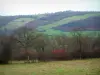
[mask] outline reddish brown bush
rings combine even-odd
[[[66,54],[65,50],[61,50],[59,49],[57,50],[52,50],[53,58],[52,56],[53,59],[62,60],[66,59],[67,53]]]

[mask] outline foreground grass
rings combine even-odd
[[[92,59],[80,60],[64,61],[60,61],[44,62],[37,63],[27,64],[14,64],[4,65],[0,65],[0,75],[100,75],[100,58],[98,59]]]

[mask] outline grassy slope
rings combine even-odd
[[[63,24],[67,24],[67,23],[75,21],[80,20],[86,19],[93,16],[100,16],[100,13],[96,14],[87,14],[79,16],[74,16],[66,18],[63,19],[52,24],[50,24],[43,26],[39,26],[38,29],[40,28],[45,30],[49,29],[53,27],[59,26]]]
[[[45,30],[44,33],[47,34],[52,35],[56,35],[65,34],[70,35],[70,32],[63,32],[59,30],[52,29],[52,27],[56,27],[64,24],[67,24],[74,21],[86,19],[92,16],[100,16],[100,13],[95,13],[97,14],[89,14],[74,16],[70,17],[62,19],[62,20],[54,22],[54,23],[42,26],[40,26],[36,29],[41,30]],[[27,23],[34,20],[34,18],[19,18],[10,22],[6,25],[1,28],[2,29],[6,28],[12,30],[10,29],[14,29],[19,28],[23,26]],[[43,15],[38,15],[38,18],[46,16],[42,14]],[[92,31],[85,31],[86,35],[88,33],[86,32],[91,33],[92,33]]]
[[[62,35],[72,36],[72,33],[70,32],[63,32],[59,30],[49,29],[44,32],[43,33],[50,35],[59,35],[64,34]],[[83,35],[95,36],[93,35],[96,35],[92,33],[98,33],[99,32],[100,34],[100,31],[81,31]]]
[[[33,18],[19,18],[17,19],[12,21],[7,24],[6,26],[2,27],[3,30],[5,28],[10,29],[14,29],[19,28],[23,26],[27,23],[34,20]]]
[[[59,61],[47,62],[43,62],[31,64],[20,64],[4,65],[0,65],[0,75],[100,75],[100,65],[99,61],[100,63],[100,58],[98,59],[94,59],[80,60],[64,61]]]
[[[74,21],[86,19],[93,16],[100,16],[100,13],[96,14],[98,13],[95,14],[87,14],[79,16],[74,16],[66,18],[63,19],[54,23],[42,26],[40,26],[36,29],[41,30],[45,30],[44,34],[45,33],[51,35],[53,35],[58,34],[58,35],[64,32],[62,32],[63,31],[57,30],[52,29],[52,27],[61,26],[59,25],[67,24]],[[70,33],[68,32],[67,32],[68,34]],[[87,31],[90,32],[92,31]],[[65,34],[66,33],[64,33],[64,34]]]

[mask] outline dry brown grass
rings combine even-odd
[[[98,59],[94,59],[80,60],[64,61],[60,61],[44,62],[37,63],[27,64],[16,64],[4,65],[0,65],[0,75],[100,75],[100,58]]]

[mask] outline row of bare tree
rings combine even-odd
[[[44,34],[40,33],[35,30],[29,29],[25,27],[25,28],[17,30],[19,31],[14,32],[14,34],[10,36],[0,36],[0,63],[8,63],[9,60],[27,60],[28,63],[31,60],[39,60],[43,61],[50,60],[59,60],[64,59],[62,60],[75,59],[92,58],[96,57],[100,57],[100,33],[98,32],[97,31],[94,35],[94,37],[88,36],[83,34],[83,32],[79,29],[78,28],[72,31],[71,34],[72,36],[61,35],[59,36],[48,36]],[[61,49],[65,50],[65,53],[61,54],[59,54],[59,56],[56,55],[52,53],[52,50],[58,50]]]

